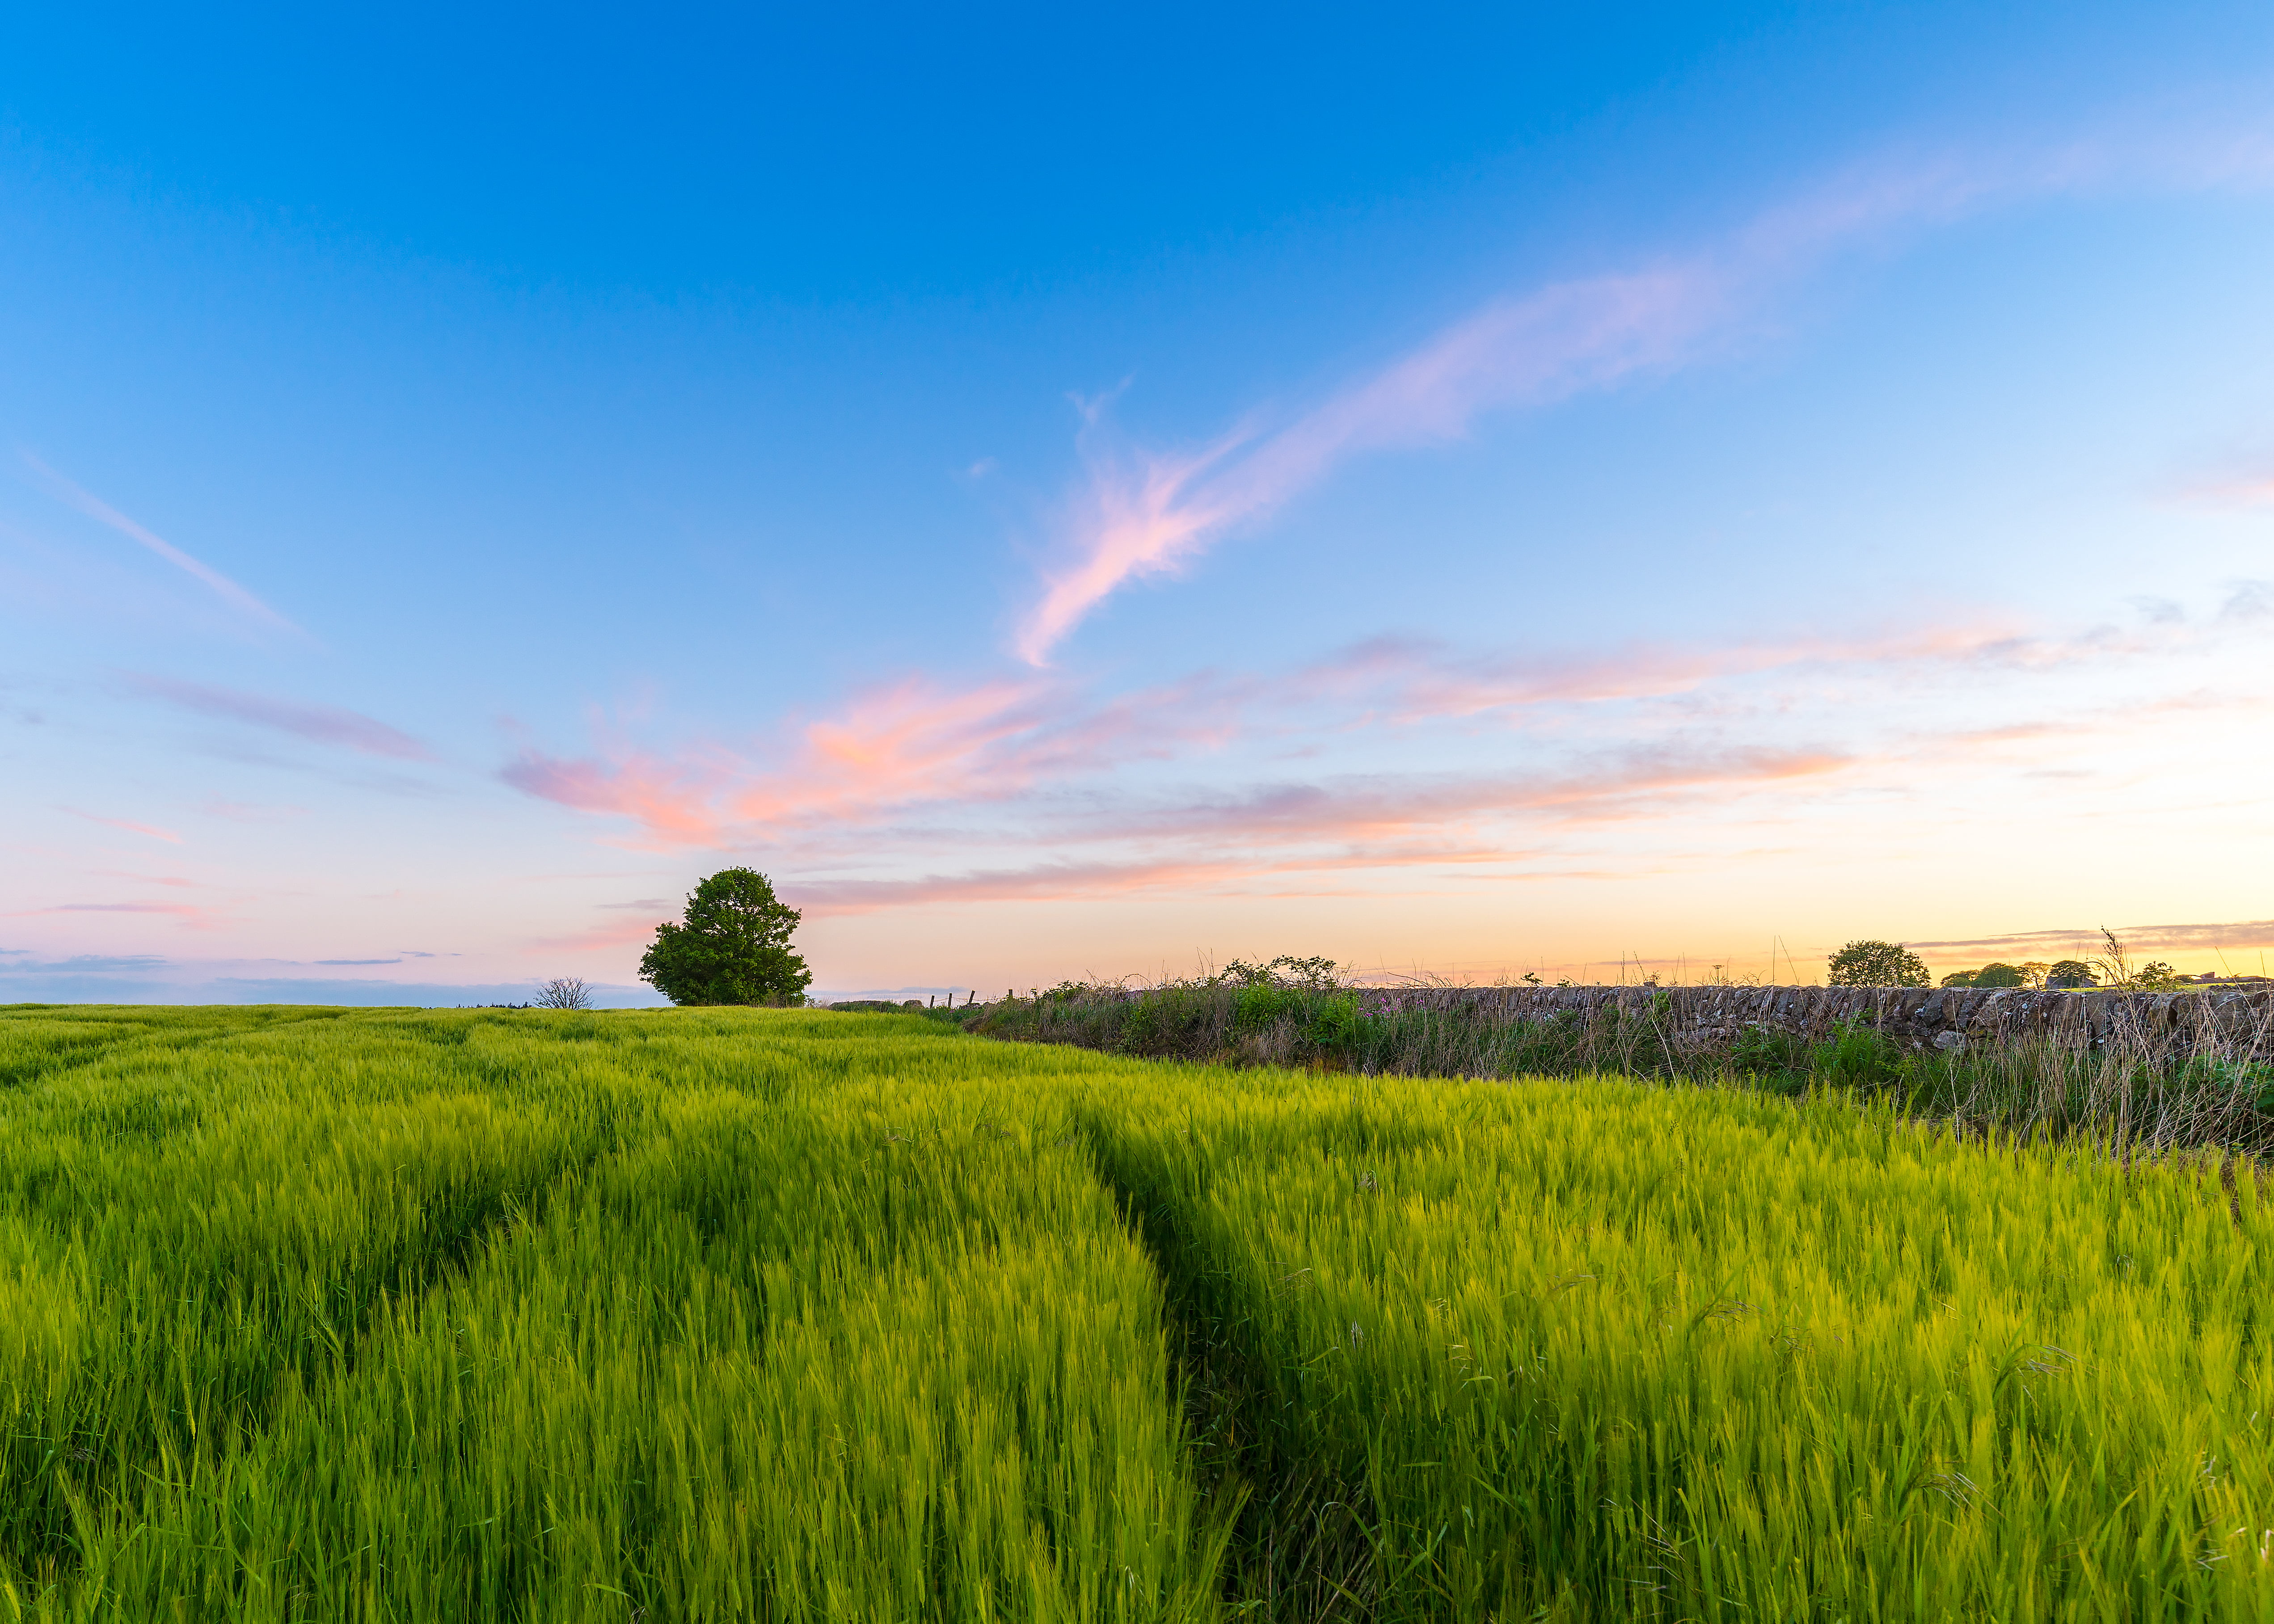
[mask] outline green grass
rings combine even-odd
[[[718,1010],[599,1014],[0,1008],[0,1619],[337,1620],[2274,1619],[2274,1372],[2264,1343],[2273,1222],[2248,1163],[2112,1162],[2044,1146],[1965,1143],[1845,1102],[1605,1081],[1443,1082],[1160,1065],[1052,1046],[987,1044],[921,1016]]]

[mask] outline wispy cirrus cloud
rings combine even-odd
[[[435,759],[433,749],[410,734],[363,714],[338,707],[277,699],[216,686],[128,673],[124,680],[133,692],[203,715],[235,720],[309,741],[371,756],[402,761],[427,762]]]
[[[673,759],[635,748],[569,760],[528,749],[502,771],[505,781],[529,794],[584,810],[629,816],[665,843],[714,844],[748,828],[790,829],[826,818],[866,818],[881,808],[1012,790],[1025,783],[1031,766],[1012,743],[1042,739],[1056,710],[1043,682],[990,682],[956,690],[911,679],[857,695],[840,713],[794,728],[795,743],[784,760],[772,766],[723,746],[704,746]]]
[[[1258,411],[1195,451],[1156,454],[1109,443],[1099,405],[1088,405],[1081,448],[1087,473],[1038,598],[1020,622],[1013,643],[1019,657],[1037,666],[1103,598],[1130,579],[1172,573],[1224,537],[1269,515],[1351,455],[1462,438],[1487,410],[1540,406],[1664,373],[1731,350],[1765,317],[1769,296],[1838,251],[1899,228],[1955,215],[2017,182],[2010,170],[1942,160],[1859,169],[1801,200],[1766,212],[1716,245],[1629,270],[1562,282],[1489,304],[1394,362],[1290,416]]]
[[[1513,816],[1540,816],[1567,822],[1626,818],[1638,797],[1663,809],[1686,793],[1721,793],[1831,774],[1856,763],[1853,753],[1823,747],[1703,748],[1678,744],[1630,746],[1570,769],[1491,774],[1378,773],[1260,786],[1228,795],[1186,797],[1149,807],[1119,807],[1074,823],[1067,831],[1095,839],[1276,844],[1302,840],[1373,845],[1409,837],[1418,831],[1471,831]]]
[[[2274,920],[2123,926],[2114,931],[2130,951],[2171,951],[2262,950],[2274,947]],[[2097,925],[1965,938],[1905,943],[1915,949],[1950,951],[1994,952],[2004,950],[2031,951],[2101,950],[2101,928]]]
[[[2151,658],[2225,636],[2248,617],[2225,612],[2202,626],[2180,620],[2127,629],[2108,625],[2055,637],[1991,622],[1710,645],[1654,644],[1554,653],[1466,655],[1424,638],[1373,638],[1279,674],[1200,673],[1163,686],[1098,698],[1085,684],[1049,675],[955,689],[913,680],[857,696],[835,716],[790,726],[787,750],[749,749],[714,741],[672,754],[605,738],[592,754],[567,757],[529,748],[501,776],[524,793],[584,811],[629,818],[650,846],[719,846],[872,825],[919,809],[997,804],[1139,763],[1202,759],[1237,741],[1310,741],[1454,722],[1508,728],[1608,705],[1681,701],[1690,711],[1750,705],[1750,690],[1764,683],[1816,688],[1847,675],[1918,682],[2036,675]]]
[[[19,450],[19,459],[41,487],[66,505],[132,539],[169,564],[192,576],[239,612],[267,626],[306,639],[306,632],[228,576],[160,537],[89,492],[26,451]]]
[[[178,833],[161,827],[135,821],[96,815],[74,808],[64,807],[58,808],[72,816],[94,823],[121,830],[177,845],[183,844],[184,837]]]
[[[1630,816],[1623,805],[1638,797],[1725,797],[1838,771],[1855,763],[1836,751],[1644,752],[1585,773],[1467,778],[1388,774],[1319,784],[1269,786],[1220,800],[1139,809],[1075,830],[1056,828],[1049,843],[1138,847],[1141,854],[1082,861],[1054,859],[1025,865],[900,879],[808,880],[790,888],[794,901],[822,914],[859,913],[922,905],[1017,900],[1063,900],[1160,891],[1201,894],[1251,891],[1262,883],[1276,895],[1348,895],[1358,876],[1427,869],[1495,871],[1514,877],[1570,877],[1581,868],[1554,846],[1528,846],[1509,836],[1509,820],[1540,815],[1558,827]]]
[[[223,906],[184,903],[139,901],[62,904],[17,912],[11,917],[30,917],[88,914],[169,916],[192,929],[211,929],[225,921],[229,911]]]
[[[2274,473],[2251,472],[2197,483],[2182,492],[2183,498],[2195,505],[2217,508],[2250,508],[2274,506]]]
[[[1205,895],[1249,888],[1260,881],[1301,882],[1300,895],[1348,894],[1348,886],[1321,888],[1316,876],[1394,871],[1403,868],[1519,864],[1531,854],[1521,852],[1446,846],[1415,850],[1309,854],[1276,857],[1246,855],[1080,862],[1061,861],[907,879],[805,882],[795,888],[795,900],[806,910],[828,916],[924,906],[1012,901],[1061,901],[1159,891]]]
[[[1856,164],[1791,200],[1766,209],[1721,240],[1594,276],[1577,278],[1489,302],[1398,358],[1302,409],[1257,409],[1196,448],[1158,452],[1126,445],[1109,434],[1101,402],[1083,404],[1082,480],[1067,502],[1056,547],[1012,641],[1017,656],[1037,667],[1104,598],[1131,580],[1172,575],[1218,541],[1264,520],[1355,455],[1462,439],[1487,411],[1543,407],[1736,354],[1776,326],[1780,297],[1842,254],[2012,201],[2099,185],[2178,190],[2265,185],[2274,176],[2274,137],[2255,120],[2231,126],[2127,132],[2015,151],[1907,154]],[[2219,486],[2212,499],[2234,504],[2274,500],[2274,485],[2261,470]]]

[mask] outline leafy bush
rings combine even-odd
[[[2180,1070],[2180,1082],[2248,1096],[2256,1109],[2274,1115],[2274,1065],[2258,1063],[2196,1057]]]
[[[1811,1071],[1834,1086],[1868,1088],[1893,1082],[1901,1075],[1902,1056],[1896,1045],[1879,1032],[1855,1020],[1837,1022],[1830,1037],[1815,1046],[1811,1056]]]
[[[2020,989],[2026,985],[2026,977],[2019,966],[2000,961],[1993,961],[1974,973],[1969,985],[1980,989]]]
[[[1794,1070],[1806,1065],[1811,1048],[1798,1034],[1776,1027],[1754,1023],[1743,1029],[1730,1049],[1729,1058],[1734,1067],[1743,1072],[1758,1073]]]
[[[1333,1054],[1346,1055],[1359,1046],[1367,1033],[1370,1023],[1361,1011],[1359,997],[1353,993],[1341,993],[1319,1000],[1313,1008],[1307,1036],[1312,1045]]]

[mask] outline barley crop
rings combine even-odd
[[[651,1012],[18,1009],[0,1023],[0,1619],[305,1621],[1016,1620],[2274,1620],[2274,1384],[2265,1345],[2270,1211],[2248,1160],[1955,1137],[1851,1101],[1588,1079],[1453,1081],[1165,1065],[1044,1044],[995,1044],[920,1016],[733,1010]]]

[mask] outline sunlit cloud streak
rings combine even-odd
[[[425,762],[435,759],[430,748],[405,733],[360,713],[337,707],[282,700],[215,686],[130,673],[124,679],[133,691],[204,715],[226,718],[317,743],[389,759]]]
[[[2263,950],[2274,947],[2274,919],[2226,922],[2121,926],[2114,930],[2129,951],[2167,951]],[[1907,942],[1905,945],[1920,950],[1938,950],[1946,953],[1958,950],[1991,953],[2004,950],[2061,951],[2074,946],[2102,951],[2101,927],[2096,926],[2063,929],[2052,929],[1960,939]]]
[[[58,808],[72,816],[91,823],[134,833],[177,845],[183,844],[184,837],[169,830],[134,821],[104,816],[68,807]]]
[[[2196,505],[2217,508],[2246,508],[2274,506],[2274,475],[2257,475],[2208,482],[2191,487],[2184,492],[2186,499]]]
[[[224,919],[227,910],[215,906],[192,904],[132,901],[107,903],[72,903],[20,911],[8,916],[22,918],[66,914],[106,914],[166,916],[175,918],[188,929],[212,929]]]
[[[1305,875],[1349,875],[1427,868],[1532,867],[1535,877],[1572,877],[1573,863],[1559,852],[1515,844],[1503,832],[1507,818],[1546,812],[1558,824],[1620,817],[1619,801],[1636,795],[1740,793],[1793,778],[1833,773],[1853,763],[1839,753],[1743,751],[1716,757],[1640,751],[1625,765],[1579,775],[1465,779],[1375,775],[1364,780],[1273,787],[1213,804],[1173,807],[1085,831],[1087,839],[1184,847],[1171,854],[1090,861],[1054,861],[1022,867],[907,879],[798,881],[787,893],[799,905],[832,914],[940,903],[1068,899],[1162,889],[1218,892]],[[1300,895],[1355,894],[1309,887]]]
[[[2142,143],[2080,143],[2030,154],[1923,158],[1860,166],[1795,201],[1766,211],[1716,244],[1618,272],[1573,280],[1490,303],[1394,362],[1290,416],[1258,410],[1193,451],[1153,452],[1113,441],[1099,402],[1086,403],[1078,448],[1085,469],[1036,598],[1014,631],[1014,652],[1037,667],[1106,597],[1130,580],[1174,574],[1217,541],[1269,516],[1353,455],[1461,439],[1487,410],[1545,406],[1730,355],[1772,325],[1776,297],[1839,254],[1903,231],[1954,221],[1995,203],[2106,183],[2187,187],[2265,184],[2274,169],[2274,144],[2256,128]],[[2274,484],[2254,480],[2231,488],[2228,500],[2274,499]]]
[[[1051,735],[1052,695],[1042,681],[992,682],[955,691],[914,679],[857,696],[838,715],[804,724],[788,760],[771,770],[723,747],[704,747],[676,760],[631,748],[604,758],[561,759],[529,749],[502,771],[504,781],[532,795],[578,808],[631,816],[659,840],[696,845],[721,843],[734,829],[797,827],[820,819],[867,818],[884,808],[921,801],[1005,795],[1022,787],[1046,757],[1066,757],[1075,746]]]
[[[20,458],[43,488],[67,505],[134,540],[170,564],[193,576],[237,610],[260,622],[305,639],[308,634],[228,576],[168,542],[53,470],[26,451],[19,451]]]
[[[1091,407],[1081,447],[1088,473],[1060,562],[1047,572],[1042,594],[1018,628],[1016,652],[1037,666],[1096,604],[1130,578],[1171,573],[1228,532],[1268,515],[1355,453],[1459,439],[1487,410],[1541,405],[1669,371],[1728,350],[1771,292],[1839,249],[1892,228],[1959,213],[2003,179],[1942,162],[1856,174],[1801,202],[1768,212],[1714,248],[1631,270],[1569,282],[1490,304],[1386,367],[1275,427],[1259,414],[1193,453],[1155,454],[1107,447],[1098,408]]]
[[[566,758],[527,749],[501,776],[522,792],[587,812],[629,818],[650,846],[720,846],[874,825],[923,807],[975,808],[1133,763],[1204,757],[1243,739],[1299,738],[1452,721],[1513,727],[1555,710],[1679,697],[1693,717],[1718,707],[1737,716],[1751,709],[1748,682],[1821,684],[1845,672],[1920,683],[1939,678],[2044,673],[2184,651],[2237,633],[2249,618],[2230,605],[2210,623],[2093,628],[2068,636],[2029,635],[2005,626],[1981,623],[1890,633],[1803,637],[1721,647],[1636,646],[1557,656],[1465,657],[1418,638],[1374,638],[1277,676],[1200,673],[1174,683],[1096,701],[1079,682],[1047,676],[953,690],[912,680],[857,697],[838,716],[790,729],[794,748],[775,759],[712,742],[673,756],[609,740],[594,755]]]
[[[1321,782],[1269,786],[1222,797],[1194,797],[1149,808],[1120,809],[1078,827],[1088,838],[1280,842],[1300,839],[1377,842],[1421,830],[1464,826],[1517,815],[1546,815],[1572,822],[1629,816],[1619,803],[1645,794],[1661,808],[1683,791],[1742,788],[1834,772],[1856,763],[1851,753],[1825,748],[1704,749],[1681,745],[1634,745],[1577,771],[1475,775],[1391,773],[1338,777]]]
[[[925,905],[1068,900],[1166,890],[1179,895],[1218,893],[1243,889],[1260,880],[1417,868],[1518,864],[1531,854],[1502,849],[1451,847],[1308,854],[1273,859],[1253,857],[1152,859],[1125,861],[1062,862],[899,880],[810,881],[794,886],[792,900],[819,915],[840,915]],[[1347,887],[1326,891],[1306,886],[1301,895],[1352,894]]]

